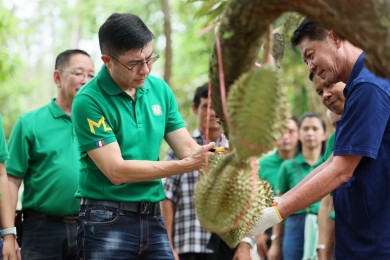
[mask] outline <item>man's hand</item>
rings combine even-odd
[[[273,206],[271,207],[265,208],[262,215],[260,219],[256,225],[247,235],[250,236],[255,236],[261,234],[267,229],[281,222],[283,219],[280,214],[277,208],[277,206]]]
[[[209,151],[215,147],[215,142],[209,142],[211,143],[201,146],[200,146],[195,150],[193,152],[189,157],[184,158],[184,159],[180,161],[184,163],[182,165],[188,168],[188,172],[189,172],[195,169],[198,170],[204,165],[206,159],[206,155],[207,153],[210,157],[213,153]]]
[[[279,245],[280,244],[272,243],[270,248],[268,252],[268,259],[271,260],[281,260],[282,258],[281,246]]]

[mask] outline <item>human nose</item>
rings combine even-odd
[[[148,65],[147,61],[145,62],[143,62],[138,65],[138,67],[137,71],[141,73],[142,74],[148,74],[150,72],[150,68],[149,66],[151,65]]]

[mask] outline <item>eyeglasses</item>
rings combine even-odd
[[[139,62],[135,63],[129,67],[122,63],[116,58],[111,55],[107,54],[116,61],[123,66],[128,70],[133,72],[135,68],[135,71],[137,71],[145,64],[147,64],[149,66],[151,65],[161,57],[153,51],[154,56],[151,57],[144,62]]]
[[[87,72],[81,69],[77,69],[77,68],[75,69],[59,69],[59,71],[61,71],[70,72],[70,73],[78,78],[84,78],[86,76],[89,80],[93,78],[95,75],[94,73],[89,71]]]

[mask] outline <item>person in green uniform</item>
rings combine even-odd
[[[0,242],[0,259],[20,259],[20,255],[19,248],[16,241],[16,229],[14,225],[14,217],[15,211],[13,211],[11,206],[10,199],[10,195],[7,175],[5,166],[4,161],[8,160],[9,156],[6,144],[1,115],[0,116],[0,229],[1,227],[0,233],[1,237]]]
[[[164,81],[150,74],[154,63],[159,58],[152,46],[153,34],[138,16],[128,13],[113,13],[99,29],[99,40],[103,65],[98,75],[77,94],[73,103],[73,111],[72,115],[81,153],[81,171],[79,185],[76,196],[81,198],[77,243],[79,259],[173,259],[173,254],[158,203],[165,198],[161,178],[198,169],[203,165],[208,151],[215,146],[214,142],[201,146],[196,143],[186,129],[171,89]],[[176,161],[159,161],[160,147],[164,138],[180,160]]]
[[[282,195],[291,189],[303,179],[315,168],[322,163],[322,158],[325,148],[326,129],[324,120],[317,114],[308,112],[304,114],[299,121],[299,152],[297,156],[291,160],[284,161],[281,166],[278,174],[277,191],[277,195]],[[304,256],[304,243],[306,223],[308,217],[312,218],[318,214],[320,202],[316,202],[305,209],[294,213],[285,220],[283,231],[282,250],[283,259],[288,260],[310,259]]]
[[[270,154],[260,159],[259,162],[260,167],[259,172],[259,177],[269,182],[276,193],[276,185],[278,177],[278,173],[281,165],[285,160],[292,159],[297,154],[298,132],[298,120],[294,115],[289,121],[289,125],[287,130],[285,134],[276,142],[276,150]],[[262,258],[273,257],[271,256],[279,253],[273,252],[268,250],[272,243],[281,243],[281,230],[273,230],[272,228],[268,228],[263,234],[256,236],[256,241],[258,254]],[[272,247],[274,250],[279,247]]]
[[[77,49],[63,51],[56,57],[53,78],[58,90],[58,95],[47,105],[22,115],[17,121],[11,133],[8,146],[10,157],[6,164],[10,187],[12,207],[14,211],[17,204],[19,189],[23,180],[24,186],[22,199],[23,225],[23,236],[21,249],[22,259],[75,259],[76,253],[77,214],[80,202],[74,197],[77,187],[80,166],[79,162],[80,156],[71,118],[71,107],[73,99],[78,90],[94,76],[94,64],[87,52]]]

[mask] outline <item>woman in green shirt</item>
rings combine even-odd
[[[301,118],[299,124],[299,152],[297,156],[291,160],[285,161],[280,168],[277,186],[278,191],[280,195],[285,193],[296,185],[302,180],[315,168],[322,163],[322,156],[325,149],[325,144],[326,134],[325,123],[319,114],[312,113],[305,113]],[[305,224],[306,216],[310,214],[317,215],[320,203],[318,202],[303,210],[297,212],[285,219],[284,228],[284,232],[282,244],[282,252],[284,260],[301,260],[304,256],[304,242]]]

